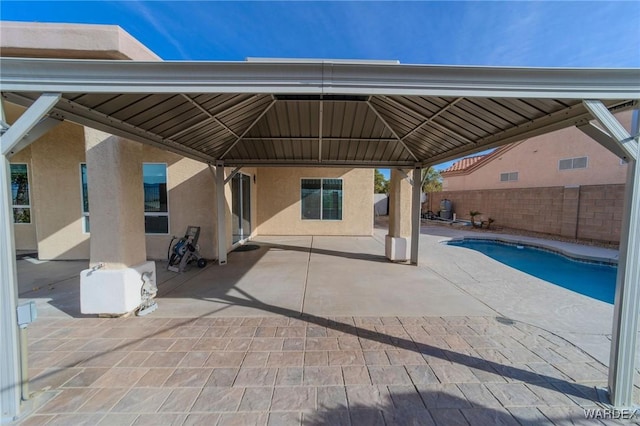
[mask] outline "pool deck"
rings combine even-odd
[[[79,312],[79,272],[88,262],[40,262],[28,259],[18,261],[21,300],[36,300],[40,319],[29,328],[29,370],[34,398],[27,404],[21,424],[163,424],[350,425],[395,424],[442,425],[617,424],[585,419],[584,409],[606,407],[606,380],[613,306],[552,285],[508,267],[477,252],[441,244],[444,240],[476,234],[469,230],[424,225],[421,233],[419,267],[390,263],[383,257],[385,229],[376,228],[373,237],[257,237],[258,250],[229,253],[229,263],[173,274],[158,263],[159,309],[148,316],[112,319],[81,316]],[[548,242],[569,250],[583,250],[594,256],[615,256],[610,250]]]
[[[619,251],[614,249],[606,248],[593,245],[588,245],[521,235],[514,235],[499,233],[494,233],[486,231],[479,233],[465,226],[450,227],[439,225],[430,225],[428,223],[422,225],[422,231],[432,235],[439,235],[443,237],[443,241],[449,239],[472,238],[472,239],[498,241],[509,243],[518,244],[529,245],[554,251],[569,257],[591,261],[614,264],[618,263],[619,255]]]

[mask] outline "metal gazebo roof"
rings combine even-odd
[[[2,94],[8,101],[26,106],[32,104],[41,93],[54,92],[63,94],[48,116],[64,119],[169,150],[208,163],[223,161],[226,165],[384,167],[426,166],[565,127],[587,123],[592,118],[582,100],[598,99],[612,112],[634,107],[640,98],[640,69],[548,69],[431,66],[384,63],[328,61],[163,62],[2,58],[0,65],[0,82]]]

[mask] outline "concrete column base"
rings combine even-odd
[[[99,269],[95,270],[89,269],[81,271],[80,291],[81,313],[88,314],[121,315],[131,312],[138,308],[141,303],[141,288],[143,284],[142,273],[151,272],[151,279],[155,285],[156,277],[155,261],[148,261],[130,268],[118,269]]]
[[[406,261],[410,259],[410,255],[411,239],[404,237],[393,237],[389,235],[385,235],[385,254],[388,259],[395,262],[401,262]]]

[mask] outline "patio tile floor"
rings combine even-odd
[[[147,317],[111,318],[82,317],[77,297],[74,303],[64,299],[79,292],[78,271],[87,266],[84,262],[55,263],[57,290],[32,292],[29,277],[44,276],[48,263],[19,262],[21,297],[37,301],[40,318],[28,328],[30,389],[34,394],[19,425],[136,425],[140,424],[213,425],[462,425],[617,424],[611,420],[585,420],[585,409],[605,407],[602,389],[606,384],[612,307],[553,286],[471,253],[462,253],[440,244],[441,237],[458,235],[462,231],[437,228],[442,235],[420,235],[420,266],[414,267],[387,262],[382,255],[384,235],[376,228],[374,237],[265,237],[260,250],[230,255],[227,267],[212,265],[180,275],[169,273],[158,263],[159,309]],[[279,285],[265,285],[265,273],[275,282]]]
[[[224,322],[278,323],[276,332],[265,338],[264,328],[253,325],[230,325],[227,331],[251,340],[242,350],[229,346],[232,337],[212,345],[210,335],[219,333],[217,320],[207,327],[201,319],[184,319],[165,322],[145,317],[88,321],[97,333],[99,346],[73,344],[87,338],[81,334],[61,331],[85,327],[86,318],[45,321],[34,324],[30,336],[30,356],[38,365],[32,369],[31,391],[42,394],[34,400],[33,413],[18,424],[108,424],[127,425],[150,424],[240,424],[244,425],[331,424],[357,425],[506,424],[562,424],[573,421],[584,421],[584,408],[600,405],[596,388],[607,383],[599,363],[577,348],[561,340],[545,339],[546,331],[527,326],[525,336],[538,342],[534,352],[524,348],[517,340],[509,338],[517,324],[505,324],[491,317],[348,318],[356,327],[314,316],[284,317],[224,318]],[[286,351],[277,329],[300,336],[303,351]],[[449,340],[450,332],[463,326],[469,348],[461,349],[458,339]],[[61,368],[58,361],[75,354],[82,361],[74,367]],[[206,349],[190,352],[170,351],[176,345],[193,344]],[[360,328],[398,322],[375,330]],[[372,342],[382,345],[376,351],[367,350]],[[349,342],[348,350],[342,350],[337,341]],[[137,338],[123,339],[120,329]],[[50,336],[58,336],[54,345]]]

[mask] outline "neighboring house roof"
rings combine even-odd
[[[486,155],[481,155],[469,157],[464,158],[456,162],[446,169],[440,173],[447,173],[457,171],[464,171],[477,162],[480,161],[489,154],[484,154]]]
[[[502,146],[496,149],[492,152],[487,154],[469,157],[464,158],[456,162],[446,169],[440,172],[442,177],[449,177],[459,175],[466,175],[479,168],[511,149],[523,142],[523,141]]]

